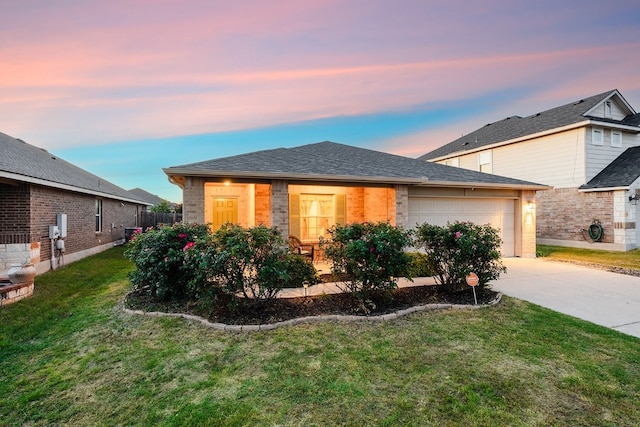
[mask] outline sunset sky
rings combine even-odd
[[[116,0],[22,0],[0,2],[0,132],[43,148],[126,189],[139,187],[172,201],[181,201],[181,190],[168,182],[161,168],[258,150],[294,146],[327,140],[409,156],[414,158],[488,123],[514,115],[527,115],[616,88],[638,112],[640,108],[640,3],[636,0],[565,1],[351,0],[256,1]]]

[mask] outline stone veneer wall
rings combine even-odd
[[[581,242],[585,241],[582,230],[587,229],[596,219],[600,222],[604,231],[602,243],[614,243],[614,225],[613,192],[579,192],[577,188],[562,188],[537,192],[537,238]]]

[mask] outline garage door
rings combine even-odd
[[[490,224],[491,226],[500,230],[500,235],[503,241],[501,251],[503,256],[508,257],[514,256],[515,243],[514,200],[508,199],[474,199],[409,197],[409,226],[413,227],[417,224],[428,223],[434,225],[445,226],[447,222],[462,221],[468,221],[480,225]]]

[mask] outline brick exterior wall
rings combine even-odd
[[[578,192],[577,188],[563,188],[537,192],[537,239],[551,239],[581,242],[585,241],[582,230],[588,228],[596,219],[600,222],[604,230],[602,243],[614,243],[613,198],[613,192]]]
[[[346,222],[348,223],[361,222],[365,221],[364,212],[364,189],[360,187],[346,187]]]
[[[266,184],[255,184],[255,221],[256,225],[261,225],[271,226],[271,189],[270,185]]]
[[[289,220],[289,212],[288,185],[287,181],[277,180],[273,180],[271,184],[271,225],[277,227],[281,232],[283,236],[289,236],[289,228],[288,224]]]
[[[96,234],[95,227],[95,196],[36,185],[25,185],[13,186],[1,185],[0,190],[0,208],[3,213],[0,217],[0,235],[13,233],[17,230],[28,233],[29,241],[0,244],[0,269],[6,269],[16,257],[36,263],[51,259],[51,242],[49,238],[49,225],[56,225],[57,219],[56,214],[63,213],[67,215],[67,236],[65,240],[65,257],[124,240],[125,228],[137,226],[137,216],[141,207],[135,204],[102,198],[102,232]]]
[[[30,225],[30,189],[28,184],[16,185],[0,184],[0,235],[9,234],[28,234],[31,232]]]
[[[389,188],[363,188],[364,198],[363,212],[367,214],[365,220],[376,222],[384,222],[389,221],[391,224],[395,224],[396,220],[396,194],[394,190]]]
[[[205,223],[204,213],[205,211],[205,201],[204,180],[201,178],[187,177],[185,183],[183,191],[183,217],[185,222],[190,223]]]
[[[395,195],[396,193],[395,202],[395,225],[403,227],[408,227],[409,213],[408,190],[408,185],[397,185]]]

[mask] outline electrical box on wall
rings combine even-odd
[[[61,213],[57,215],[57,226],[59,230],[60,234],[59,238],[60,237],[63,238],[67,237],[67,214]]]
[[[50,225],[49,228],[49,239],[56,239],[61,236],[60,235],[60,234],[58,226],[54,225]]]

